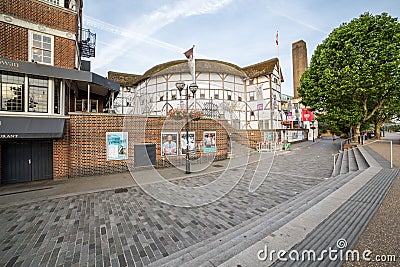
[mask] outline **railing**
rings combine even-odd
[[[393,166],[393,141],[391,140],[374,140],[374,141],[366,143],[365,143],[360,147],[366,146],[372,144],[376,142],[383,142],[390,143],[390,167],[392,170]],[[341,142],[341,148],[339,152],[338,153],[332,154],[333,158],[333,174],[337,173],[336,172],[336,158],[339,154],[343,153],[343,143],[344,143],[352,139],[353,138],[347,138]]]
[[[376,142],[381,142],[390,143],[390,168],[393,168],[393,141],[391,140],[376,140],[371,142],[370,142],[363,145],[364,146],[366,146],[372,144]]]

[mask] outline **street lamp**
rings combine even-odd
[[[181,81],[176,82],[176,87],[179,91],[180,96],[182,97],[182,92],[185,88],[186,92],[186,96],[185,94],[186,100],[186,174],[190,174],[191,173],[190,168],[189,147],[189,108],[188,101],[190,96],[189,93],[189,89],[192,94],[193,94],[193,99],[198,88],[197,84],[195,83],[191,83],[190,85],[186,85],[186,87],[184,82],[180,80]]]
[[[313,142],[315,142],[314,134],[316,127],[314,126],[314,122],[316,121],[312,120],[311,122],[312,124],[310,128],[312,129],[312,134]]]

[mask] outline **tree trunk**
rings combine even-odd
[[[375,125],[375,129],[376,139],[379,140],[380,140],[380,138],[381,130],[380,130],[383,124],[384,123],[378,123],[376,124]]]
[[[360,136],[360,132],[361,124],[358,124],[354,126],[353,129],[354,133],[353,140],[354,142],[358,142],[358,137]]]

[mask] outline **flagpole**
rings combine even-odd
[[[277,52],[277,57],[279,60],[279,53],[280,55],[279,51],[280,53],[279,48],[278,34],[278,30],[276,33],[276,38]]]
[[[194,51],[195,45],[193,45],[193,75],[192,80],[193,78],[193,83],[196,83],[196,70],[195,59],[195,55]]]

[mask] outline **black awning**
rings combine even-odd
[[[64,133],[65,119],[61,118],[48,118],[26,117],[13,117],[0,117],[0,140],[21,139],[58,139],[62,138]]]
[[[29,62],[17,61],[9,59],[4,58],[0,58],[0,70],[22,73],[42,76],[46,77],[50,77],[66,79],[91,83],[104,87],[117,92],[120,90],[119,84],[113,81],[91,72],[71,69],[60,68],[52,66],[34,63]]]

